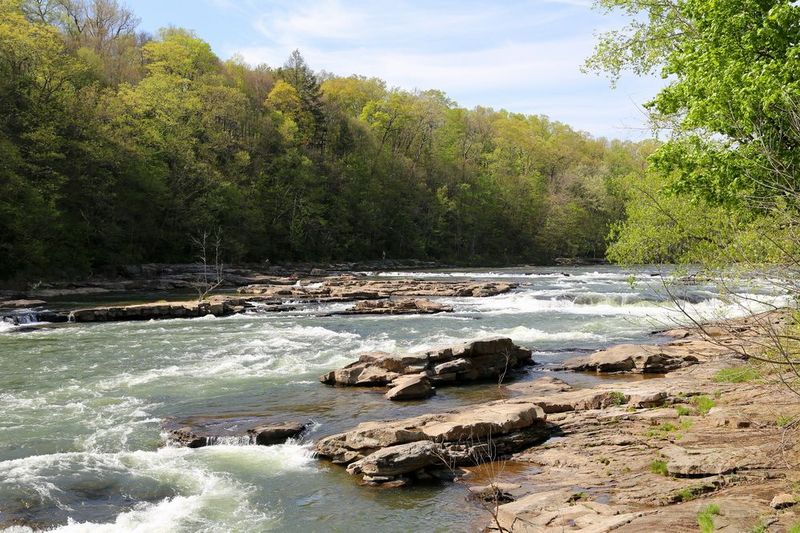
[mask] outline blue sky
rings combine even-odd
[[[224,60],[238,53],[250,64],[266,63],[272,66],[280,65],[294,48],[299,48],[312,68],[342,75],[358,74],[381,77],[390,85],[407,89],[442,89],[462,106],[482,105],[535,114],[543,114],[599,136],[635,139],[651,136],[640,107],[664,84],[659,78],[623,77],[614,90],[605,78],[579,72],[580,65],[592,50],[596,32],[622,26],[624,19],[592,10],[590,0],[513,0],[492,2],[472,0],[372,0],[241,0],[135,0],[127,3],[141,19],[141,29],[152,32],[169,24],[195,30]]]

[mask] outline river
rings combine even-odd
[[[367,420],[402,417],[505,396],[506,390],[489,384],[460,388],[441,388],[432,400],[399,404],[386,401],[378,391],[326,387],[316,380],[321,373],[351,362],[359,352],[413,350],[502,334],[534,350],[535,365],[521,379],[534,379],[563,358],[613,344],[653,339],[648,333],[684,318],[665,294],[656,270],[629,272],[614,267],[504,269],[491,271],[406,273],[412,276],[453,279],[501,279],[521,283],[519,290],[489,298],[447,298],[455,313],[425,316],[318,316],[347,304],[307,305],[289,313],[251,313],[229,317],[100,324],[70,324],[22,332],[0,322],[0,528],[21,531],[38,528],[78,531],[461,531],[476,530],[485,512],[466,499],[464,484],[449,484],[398,490],[380,490],[359,486],[343,469],[314,459],[310,442]],[[161,421],[168,417],[184,418],[203,415],[252,420],[263,418],[311,420],[314,426],[304,440],[275,446],[218,445],[192,449],[165,447]],[[746,307],[720,297],[712,286],[688,285],[680,293],[690,311],[705,319],[746,314]],[[579,385],[598,378],[558,372],[558,377]],[[764,289],[749,287],[742,290],[773,301]]]

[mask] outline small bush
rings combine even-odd
[[[716,402],[712,399],[707,396],[697,396],[692,399],[692,403],[700,414],[704,416],[714,407],[716,406]]]
[[[653,473],[664,476],[668,476],[668,470],[666,462],[662,460],[653,460],[650,465],[650,469]]]
[[[683,405],[679,405],[675,407],[676,411],[679,416],[685,416],[690,415],[692,414],[692,410],[687,406]]]
[[[621,392],[617,391],[610,392],[611,405],[615,406],[619,406],[623,405],[627,402],[627,398],[625,394]]]
[[[760,377],[758,372],[750,366],[745,365],[738,367],[722,369],[717,372],[713,379],[717,382],[734,383],[742,383],[754,381]]]
[[[776,420],[776,422],[777,426],[782,427],[786,427],[790,425],[794,420],[794,417],[793,417],[786,415],[779,415]]]
[[[714,531],[715,527],[713,517],[720,514],[720,509],[718,505],[714,504],[710,504],[699,511],[697,517],[697,522],[701,532],[704,533],[710,533]]]

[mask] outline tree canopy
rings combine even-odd
[[[464,109],[437,90],[411,91],[388,87],[383,80],[358,76],[342,77],[314,72],[297,50],[281,66],[249,66],[237,57],[222,62],[198,35],[180,28],[165,28],[155,36],[137,32],[137,17],[117,0],[0,0],[0,279],[61,275],[84,275],[129,263],[189,261],[193,258],[192,237],[206,231],[222,231],[225,261],[266,261],[395,258],[421,258],[463,263],[551,262],[555,257],[603,257],[609,225],[625,216],[620,180],[641,174],[653,144],[598,139],[545,117],[484,108]]]
[[[617,76],[626,68],[638,73],[659,71],[668,84],[646,105],[658,126],[667,128],[670,138],[650,157],[650,176],[630,185],[629,220],[618,228],[619,243],[610,250],[613,258],[621,260],[698,260],[705,248],[718,255],[723,249],[727,258],[774,260],[776,249],[795,245],[796,240],[785,222],[797,213],[800,167],[800,6],[789,0],[600,0],[599,5],[607,9],[621,9],[632,17],[628,27],[603,35],[588,66]],[[662,242],[651,246],[651,255],[631,245],[647,235]],[[771,252],[764,246],[754,246],[753,230],[774,247]],[[666,216],[673,231],[656,230]]]

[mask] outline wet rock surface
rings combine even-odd
[[[192,419],[182,420],[168,419],[164,421],[163,426],[167,436],[167,441],[170,445],[196,448],[219,444],[233,444],[272,445],[285,443],[289,439],[299,438],[310,427],[307,422],[294,420],[290,421],[268,421],[249,418],[241,418],[197,417]]]
[[[513,370],[532,363],[531,351],[515,345],[511,339],[502,337],[495,337],[474,341],[456,346],[418,352],[393,354],[382,352],[363,353],[356,362],[321,376],[319,381],[330,385],[353,386],[381,386],[390,385],[401,376],[415,374],[423,374],[435,385],[449,385],[510,376]]]

